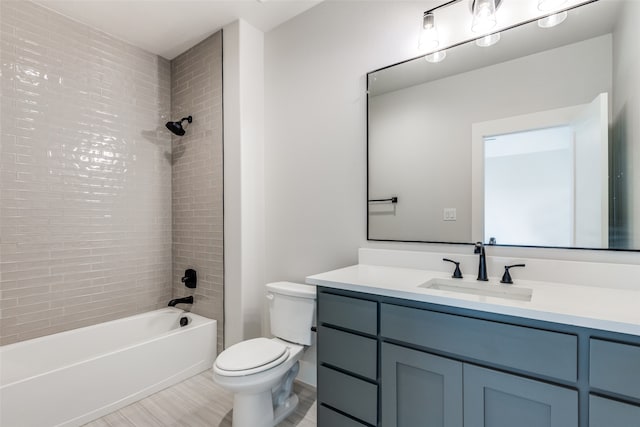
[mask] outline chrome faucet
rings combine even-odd
[[[477,242],[475,245],[474,253],[479,255],[479,263],[477,281],[488,281],[487,273],[486,262],[485,248],[482,242]]]

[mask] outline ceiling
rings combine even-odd
[[[35,0],[36,3],[70,18],[98,29],[122,40],[168,59],[172,59],[231,22],[241,19],[264,32],[268,31],[299,14],[318,4],[322,0],[132,0]]]

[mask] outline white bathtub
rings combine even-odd
[[[0,347],[0,427],[28,427],[77,426],[102,416],[207,369],[211,368],[216,355],[216,321],[174,308],[166,308],[109,322]],[[180,327],[179,320],[182,316],[189,319],[188,326]]]

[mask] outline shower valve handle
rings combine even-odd
[[[191,288],[196,288],[197,280],[197,274],[195,270],[193,269],[188,269],[186,270],[185,271],[185,275],[181,279],[182,283],[184,283],[186,287]]]

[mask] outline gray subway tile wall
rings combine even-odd
[[[0,174],[0,344],[6,344],[118,318],[164,306],[172,296],[172,175],[171,138],[163,123],[170,118],[170,62],[29,2],[2,0],[0,4],[1,113]],[[205,118],[204,108],[194,112],[200,121]],[[203,274],[215,277],[221,265]],[[205,207],[193,206],[195,216]]]
[[[217,320],[218,334],[217,352],[222,351],[224,326],[223,305],[223,136],[222,117],[222,32],[219,31],[171,61],[172,103],[173,120],[178,120],[189,115],[193,115],[193,123],[189,124],[184,137],[173,136],[173,176],[172,183],[173,203],[173,293],[175,297],[194,295],[193,312]],[[180,280],[187,268],[194,268],[199,276],[196,290],[186,289]]]

